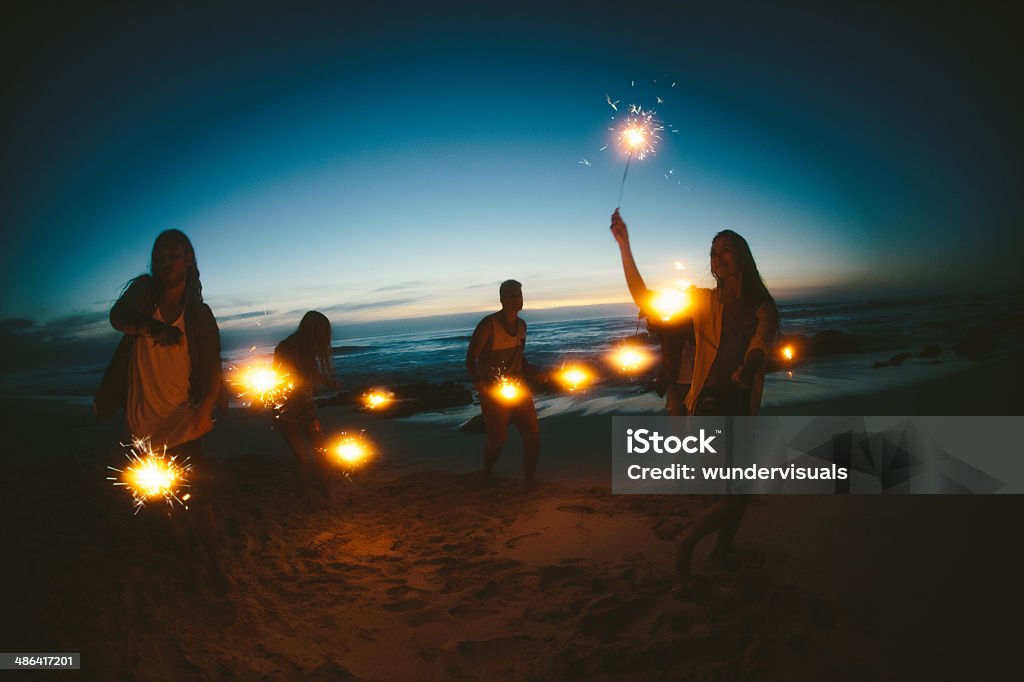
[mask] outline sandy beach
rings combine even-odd
[[[982,678],[1001,659],[1017,564],[1010,555],[1019,553],[1006,524],[1024,511],[1019,497],[818,497],[768,496],[755,498],[737,539],[737,565],[717,570],[706,562],[710,541],[698,547],[693,577],[680,581],[673,572],[674,539],[710,498],[695,496],[627,496],[610,494],[610,415],[563,414],[543,420],[540,489],[527,492],[521,484],[519,439],[513,434],[489,486],[477,474],[484,437],[421,421],[379,419],[339,407],[320,410],[326,431],[367,429],[382,454],[364,470],[333,480],[334,498],[311,507],[295,496],[291,460],[268,415],[233,409],[206,440],[218,482],[217,508],[232,587],[225,597],[194,583],[157,507],[133,516],[127,495],[105,480],[107,465],[117,463],[120,423],[97,424],[88,407],[39,400],[6,402],[3,412],[8,441],[2,496],[6,538],[4,650],[80,652],[89,679],[807,679]],[[949,402],[983,375],[943,378],[944,403],[928,383],[905,390],[886,405],[869,396],[804,407],[820,414],[876,414],[870,407],[922,405],[998,414],[993,404]],[[990,366],[984,373],[1006,372],[1008,366]]]

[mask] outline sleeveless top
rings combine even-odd
[[[189,394],[191,367],[184,310],[173,324],[182,334],[180,344],[161,346],[148,337],[139,337],[135,342],[129,364],[128,398],[126,405],[127,423],[133,436],[139,438],[150,437],[154,448],[162,446],[173,447],[198,438],[209,430],[209,425],[197,424],[195,420],[196,409],[191,403]],[[158,306],[153,319],[164,322]]]
[[[489,316],[493,329],[493,334],[490,344],[481,353],[478,361],[481,379],[489,383],[497,381],[499,377],[520,378],[523,372],[523,348],[526,336],[526,326],[523,320],[517,318],[517,330],[515,335],[509,335],[501,323],[498,312]]]
[[[711,388],[733,388],[731,377],[734,371],[744,362],[748,347],[757,330],[758,321],[755,315],[743,320],[737,320],[723,309],[718,350],[704,386]]]

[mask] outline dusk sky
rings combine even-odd
[[[32,15],[6,16],[3,217],[2,335],[107,333],[105,313],[129,278],[146,270],[153,238],[166,227],[182,228],[195,243],[206,298],[226,330],[263,317],[268,325],[294,326],[305,309],[320,308],[340,327],[361,322],[481,311],[497,306],[497,283],[512,276],[524,283],[528,309],[628,301],[616,247],[607,230],[625,164],[610,131],[610,99],[654,109],[667,126],[655,156],[632,162],[622,204],[641,270],[652,286],[677,280],[676,260],[694,283],[707,285],[710,237],[728,226],[747,237],[767,284],[782,302],[1020,287],[1021,68],[1009,8],[896,10],[884,7],[802,8],[622,3],[483,9],[445,3],[395,4],[360,11],[327,2],[303,4],[303,9],[194,11],[176,5],[140,10],[33,5]]]

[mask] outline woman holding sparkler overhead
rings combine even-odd
[[[319,385],[333,389],[339,388],[341,384],[335,379],[331,345],[331,326],[327,317],[316,311],[308,311],[301,320],[297,330],[277,345],[274,356],[275,367],[295,382],[295,388],[285,398],[283,404],[277,408],[278,429],[294,456],[301,495],[308,497],[313,469],[319,472],[319,487],[328,501],[331,497],[324,448],[324,442],[313,397],[314,388]]]
[[[765,362],[778,331],[778,315],[775,303],[760,275],[746,240],[732,230],[724,230],[714,237],[711,248],[711,271],[717,283],[716,289],[694,289],[689,308],[685,314],[693,320],[696,340],[691,388],[685,398],[686,413],[695,416],[754,416],[759,410],[764,379]],[[694,547],[704,537],[717,529],[719,535],[711,558],[718,563],[724,562],[749,500],[746,495],[726,495],[695,520],[680,539],[677,567],[681,575],[689,574]],[[619,247],[627,285],[636,305],[645,310],[652,306],[654,295],[646,286],[633,257],[626,225],[617,210],[612,215],[610,229]]]

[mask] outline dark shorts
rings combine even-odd
[[[507,405],[496,400],[485,394],[481,394],[480,399],[481,409],[488,435],[494,433],[504,436],[510,424],[514,424],[521,433],[531,433],[535,434],[539,432],[539,425],[532,396],[526,396],[514,405]]]
[[[300,395],[292,397],[280,407],[276,409],[275,414],[278,420],[302,428],[313,427],[318,421],[316,406],[311,396]]]

